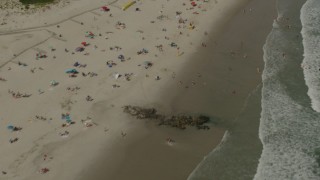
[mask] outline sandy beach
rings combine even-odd
[[[254,16],[254,8],[245,8],[249,0],[235,1],[230,0],[200,1],[191,2],[182,0],[174,1],[138,1],[126,10],[121,9],[128,1],[121,0],[112,2],[94,1],[72,1],[40,10],[27,16],[16,13],[12,13],[1,19],[0,34],[0,99],[0,134],[0,162],[1,179],[84,179],[185,179],[205,156],[218,145],[224,134],[228,123],[240,114],[249,93],[259,85],[262,68],[262,59],[255,61],[262,53],[250,53],[245,42],[235,34],[229,38],[239,40],[232,46],[218,42],[220,35],[230,30],[226,29],[228,23],[235,15]],[[187,114],[202,114],[210,116],[217,124],[209,123],[210,130],[198,130],[192,126],[184,130],[160,126],[150,120],[136,119],[122,112],[125,105],[130,105],[156,108],[160,113],[168,115]],[[223,56],[212,59],[208,52],[219,47]],[[168,137],[173,139],[174,143],[168,143]],[[101,6],[106,6],[110,10],[105,11]]]

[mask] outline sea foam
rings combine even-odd
[[[320,0],[308,0],[304,5],[301,11],[301,15],[302,29],[301,33],[303,37],[304,55],[303,65],[302,66],[304,70],[305,81],[308,88],[308,94],[311,100],[312,107],[315,111],[320,112]]]

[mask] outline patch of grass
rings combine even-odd
[[[29,4],[42,4],[51,3],[55,1],[56,0],[19,0],[21,3],[26,5]]]

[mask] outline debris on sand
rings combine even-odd
[[[168,117],[164,119],[160,120],[159,126],[160,125],[167,125],[173,127],[175,127],[181,129],[186,129],[186,126],[194,126],[198,128],[199,129],[210,129],[209,126],[205,125],[204,124],[210,121],[210,118],[206,116],[200,115],[202,116],[195,116],[181,115],[177,115],[179,116],[174,116]]]
[[[164,118],[159,116],[161,115],[157,115],[157,113],[156,109],[152,108],[143,108],[136,106],[132,106],[128,105],[123,107],[124,109],[123,111],[126,113],[130,114],[132,116],[136,117],[138,119],[155,119]]]
[[[123,111],[137,118],[138,119],[153,119],[158,121],[159,123],[158,124],[159,126],[164,125],[173,127],[181,129],[186,129],[187,126],[194,126],[198,128],[199,129],[210,129],[208,125],[204,125],[210,121],[210,117],[202,115],[197,116],[185,115],[178,115],[168,116],[157,114],[157,110],[154,108],[144,108],[136,106],[132,106],[128,105],[123,107]]]

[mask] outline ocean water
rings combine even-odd
[[[268,37],[264,49],[264,55],[265,67],[262,78],[263,82],[262,95],[262,107],[259,136],[263,144],[263,149],[256,174],[254,179],[291,179],[320,179],[319,155],[320,145],[320,114],[317,112],[319,107],[318,104],[320,89],[319,74],[320,53],[319,48],[320,36],[319,32],[320,28],[319,20],[320,14],[320,1],[308,0],[307,2],[303,0],[278,0],[278,20],[274,22],[272,31]],[[307,69],[303,66],[311,66]]]
[[[247,98],[247,106],[234,124],[229,130],[222,143],[205,158],[191,174],[188,180],[226,180],[231,179],[280,180],[320,180],[320,174],[320,50],[320,0],[277,0],[278,18],[273,22],[272,30],[268,36],[263,48],[263,57],[265,65],[262,77],[262,86],[260,91],[259,87]],[[262,148],[262,153],[255,138],[258,133]],[[251,123],[251,129],[246,128],[242,123]],[[247,135],[248,131],[252,134],[252,139]],[[254,112],[261,112],[258,117]],[[253,120],[259,118],[261,123]],[[258,104],[262,109],[257,108]],[[254,131],[255,126],[258,130]]]

